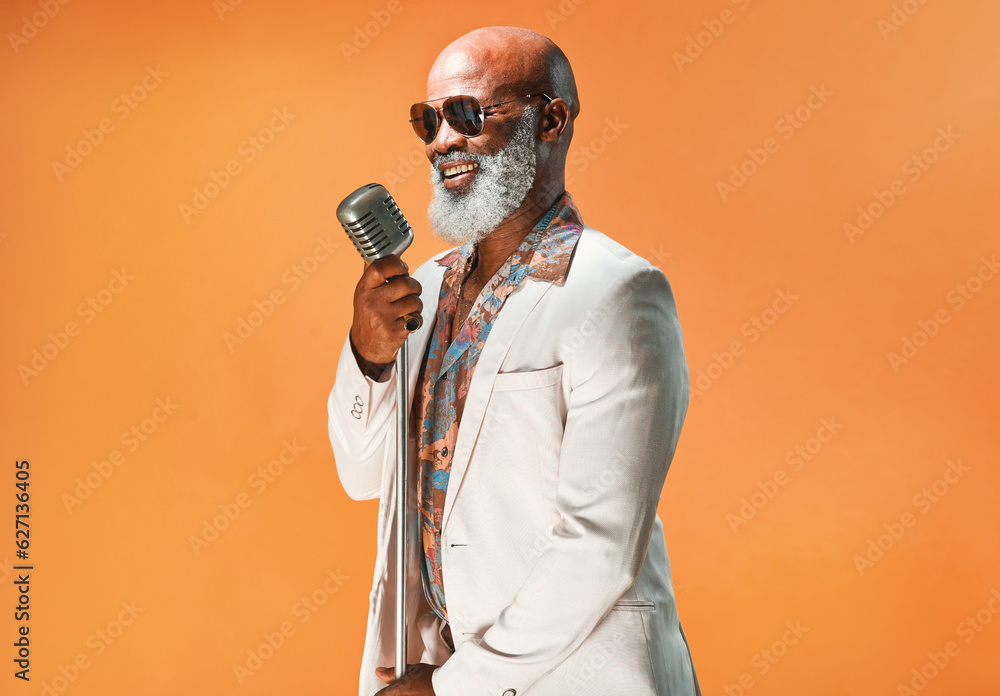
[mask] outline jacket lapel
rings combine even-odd
[[[482,426],[486,408],[491,395],[496,377],[516,334],[528,315],[552,284],[551,282],[536,280],[530,277],[524,279],[506,299],[496,318],[473,373],[460,424],[449,477],[442,522],[442,532],[446,529],[454,503],[467,469],[472,451]]]

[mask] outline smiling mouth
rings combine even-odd
[[[480,168],[479,162],[466,160],[457,162],[451,166],[446,162],[440,170],[444,188],[450,191],[456,191],[467,192],[472,185],[473,178],[477,175]]]
[[[458,165],[444,169],[442,173],[446,179],[451,179],[461,174],[475,170],[479,168],[478,163],[472,163],[470,164],[466,164]]]

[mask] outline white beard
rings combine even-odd
[[[428,206],[427,215],[436,236],[448,243],[456,246],[471,242],[476,245],[520,207],[527,197],[535,178],[536,164],[534,141],[533,117],[538,108],[529,106],[525,110],[507,146],[494,155],[454,152],[439,156],[431,168],[432,198]],[[439,166],[443,163],[461,160],[474,161],[480,164],[471,188],[466,194],[445,188]]]

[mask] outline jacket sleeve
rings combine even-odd
[[[569,658],[635,580],[644,561],[664,480],[675,450],[688,405],[689,380],[680,327],[670,286],[660,269],[648,266],[619,284],[607,295],[593,334],[563,360],[570,369],[571,389],[561,447],[556,502],[559,518],[549,533],[550,543],[541,553],[511,602],[481,637],[460,644],[454,654],[432,675],[436,696],[500,696],[525,693],[532,684]]]
[[[346,493],[354,500],[365,500],[380,497],[383,466],[387,435],[395,423],[395,363],[390,364],[375,381],[363,374],[352,351],[349,331],[338,362],[335,382],[328,398],[328,429],[340,481]]]

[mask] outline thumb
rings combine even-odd
[[[394,674],[395,670],[391,667],[375,667],[376,675],[384,684],[391,684],[395,681]]]

